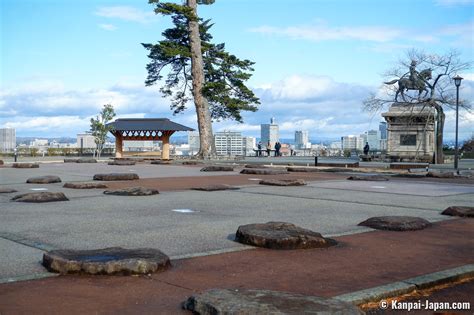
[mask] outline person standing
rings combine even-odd
[[[367,141],[363,149],[364,155],[368,155],[370,148],[368,143]]]
[[[260,157],[262,156],[262,145],[260,141],[257,146],[258,151],[257,152],[257,156]]]
[[[280,142],[276,142],[275,145],[275,157],[279,157],[280,156],[280,152],[281,146]]]
[[[271,148],[271,144],[269,140],[266,147],[267,155],[269,158],[270,156]]]

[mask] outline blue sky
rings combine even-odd
[[[415,48],[440,55],[456,48],[465,61],[474,61],[474,4],[472,0],[401,0],[397,1],[373,0],[302,0],[282,1],[258,0],[216,0],[215,5],[198,7],[202,18],[211,18],[215,24],[211,31],[216,42],[225,42],[228,50],[240,57],[255,61],[255,72],[248,85],[262,98],[259,112],[244,114],[244,124],[227,121],[214,123],[214,130],[239,130],[248,135],[259,136],[259,126],[274,116],[279,124],[282,137],[293,137],[295,130],[309,130],[311,138],[337,138],[343,135],[360,133],[378,126],[382,116],[362,111],[362,100],[381,87],[382,74],[404,56],[408,49]],[[153,43],[161,39],[161,31],[170,26],[170,18],[153,15],[153,6],[144,1],[1,0],[1,29],[0,126],[16,127],[18,136],[52,137],[57,136],[72,136],[89,128],[89,118],[98,113],[103,104],[111,103],[120,117],[168,117],[183,124],[196,127],[195,113],[192,104],[184,114],[172,117],[168,100],[161,97],[157,87],[145,87],[147,56],[140,43]],[[460,96],[472,101],[474,97],[474,69],[461,73],[464,79]],[[468,139],[474,133],[474,114],[462,111],[460,125],[461,139]],[[454,112],[447,109],[446,138],[451,139],[454,134]]]

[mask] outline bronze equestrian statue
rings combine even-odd
[[[404,92],[410,90],[419,90],[418,97],[419,100],[421,95],[422,91],[425,91],[424,98],[428,94],[427,83],[432,77],[432,70],[429,68],[425,69],[418,73],[415,68],[416,64],[413,60],[410,67],[409,78],[405,78],[406,74],[399,79],[395,79],[391,81],[383,83],[390,85],[398,82],[398,89],[395,96],[395,101],[398,101],[398,95],[401,94],[404,101],[406,102]]]

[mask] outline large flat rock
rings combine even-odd
[[[474,217],[474,207],[462,206],[451,206],[447,208],[441,213],[441,214],[445,215],[463,217]]]
[[[409,216],[381,216],[379,217],[373,217],[366,220],[358,224],[360,226],[365,226],[380,230],[401,231],[407,231],[420,230],[425,228],[431,226],[430,222],[422,218]]]
[[[243,174],[247,174],[266,175],[273,175],[288,174],[288,171],[280,169],[269,169],[271,168],[265,169],[251,169],[245,168],[239,173]]]
[[[284,179],[280,180],[274,179],[269,179],[265,180],[262,180],[258,183],[261,185],[280,186],[302,186],[307,184],[304,180],[300,179]]]
[[[321,170],[316,168],[302,167],[287,167],[287,171],[292,172],[321,172]]]
[[[258,169],[264,169],[269,167],[261,164],[247,164],[243,167],[253,169],[255,168]]]
[[[203,172],[209,172],[226,171],[234,171],[234,168],[231,166],[220,166],[210,165],[212,166],[207,166],[201,169],[200,171]]]
[[[441,178],[455,178],[456,176],[455,172],[451,171],[439,171],[431,170],[433,171],[429,171],[426,175],[426,177]]]
[[[312,296],[306,296],[294,293],[263,290],[251,290],[212,289],[197,295],[192,296],[183,303],[183,308],[202,315],[230,314],[237,315],[264,314],[287,314],[291,315],[310,314],[337,314],[342,315],[365,314],[352,304],[338,300]]]
[[[284,222],[269,222],[262,224],[251,224],[239,226],[235,239],[238,242],[249,245],[274,249],[296,249],[319,248],[329,247],[338,244],[335,240],[325,238],[319,233],[299,227],[293,224]]]
[[[106,190],[102,193],[109,195],[131,196],[148,196],[152,195],[159,194],[159,190],[143,187],[131,187],[127,188],[114,190]]]
[[[22,194],[15,196],[10,200],[20,202],[41,203],[48,202],[64,201],[68,201],[69,199],[61,192],[37,192],[35,193],[30,193]]]
[[[0,193],[10,193],[17,192],[17,190],[9,188],[0,188]]]
[[[129,160],[115,160],[114,161],[110,161],[109,160],[108,165],[127,166],[134,165],[137,163],[135,161]]]
[[[352,175],[347,178],[347,180],[364,181],[388,181],[389,179],[389,178],[379,175]]]
[[[105,275],[115,275],[148,274],[163,271],[167,269],[171,266],[169,257],[157,249],[148,248],[130,249],[126,249],[117,247],[92,250],[55,250],[47,252],[43,256],[43,266],[50,271],[62,274],[81,273],[96,275],[104,274]]]
[[[224,184],[214,184],[216,185],[211,185],[196,187],[191,188],[192,190],[205,191],[214,191],[233,190],[237,190],[240,188]]]
[[[37,163],[29,163],[23,162],[25,163],[13,163],[12,166],[14,168],[39,168],[39,164]]]
[[[26,182],[27,183],[40,184],[44,184],[57,183],[61,182],[61,180],[58,176],[48,175],[47,176],[43,176],[28,178]]]
[[[111,173],[107,174],[96,174],[93,176],[93,180],[111,181],[128,180],[138,180],[139,178],[138,174],[132,173]]]
[[[79,158],[81,159],[77,159],[76,163],[97,163],[97,160],[93,158]]]
[[[72,182],[74,183],[68,182],[63,185],[64,188],[79,189],[99,189],[108,188],[108,186],[107,185],[103,183],[93,182]]]

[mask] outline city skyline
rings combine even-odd
[[[224,42],[231,53],[255,61],[255,72],[248,84],[260,98],[262,103],[257,113],[243,113],[244,124],[227,121],[213,123],[214,133],[225,130],[240,131],[245,136],[258,136],[261,124],[274,116],[279,123],[280,137],[292,139],[296,130],[307,130],[321,138],[336,138],[377,128],[382,115],[362,111],[362,100],[383,85],[381,73],[397,63],[407,49],[414,48],[441,54],[453,48],[459,50],[463,59],[470,60],[474,54],[473,25],[473,1],[438,0],[401,3],[365,1],[355,4],[350,1],[318,1],[300,0],[292,2],[292,14],[288,14],[288,5],[282,2],[240,0],[236,1],[218,1],[210,6],[200,6],[199,13],[204,18],[211,18],[215,25],[211,30],[216,42]],[[0,127],[14,127],[18,136],[54,137],[71,136],[89,130],[89,118],[97,114],[106,102],[114,105],[119,118],[166,117],[195,128],[196,118],[192,103],[184,114],[173,117],[169,105],[170,101],[161,97],[157,87],[144,87],[146,54],[140,43],[153,43],[161,38],[160,33],[169,26],[169,21],[153,14],[153,7],[145,2],[120,1],[70,2],[57,0],[44,3],[25,1],[1,1],[2,41],[0,111]],[[460,111],[460,140],[470,138],[474,131],[474,114]],[[464,78],[460,91],[461,98],[474,100],[474,73],[471,68],[468,73],[460,73]],[[446,109],[445,141],[454,139],[454,111]],[[396,16],[408,16],[401,26]],[[245,14],[246,19],[232,18]]]

